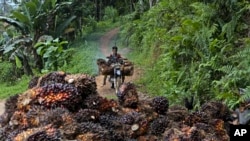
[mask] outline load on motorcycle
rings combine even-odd
[[[117,92],[120,85],[124,82],[125,78],[125,76],[132,76],[134,70],[133,63],[127,59],[122,57],[121,56],[117,51],[118,50],[116,46],[115,46],[113,47],[112,48],[112,54],[111,54],[105,58],[108,58],[108,60],[106,60],[101,58],[97,59],[97,63],[99,71],[99,74],[104,76],[103,80],[103,84],[102,86],[106,85],[106,80],[110,75],[109,79],[108,79],[111,84],[111,88],[114,88],[116,91]]]
[[[123,59],[119,53],[117,53],[118,48],[115,46],[113,47],[112,48],[112,54],[106,58],[108,58],[108,65],[109,63],[112,68],[113,68],[113,72],[110,76],[109,80],[111,83],[111,88],[113,88],[117,90],[118,90],[118,88],[121,84],[122,83],[124,82],[125,77],[126,76],[122,75],[121,66],[123,63]]]

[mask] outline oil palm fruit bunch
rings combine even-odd
[[[60,128],[61,132],[62,130],[63,135],[66,139],[71,140],[75,139],[76,137],[80,132],[80,127],[78,123],[74,120],[74,121],[64,123]]]
[[[102,114],[99,119],[99,121],[100,125],[106,128],[107,129],[113,129],[111,130],[119,128],[121,126],[119,120],[119,118],[116,114],[112,113],[107,113],[109,112]]]
[[[30,109],[32,104],[36,98],[37,94],[38,96],[37,88],[31,88],[33,89],[29,89],[21,94],[18,98],[16,105],[17,105],[17,110],[21,110],[26,112]]]
[[[138,104],[139,100],[138,93],[137,93],[135,85],[131,83],[126,83],[122,84],[119,88],[118,95],[117,93],[118,100],[120,105],[124,107],[136,108]]]
[[[169,120],[172,120],[176,122],[180,122],[185,120],[185,116],[186,118],[189,114],[188,110],[186,110],[188,109],[184,107],[179,105],[172,105],[174,106],[170,106],[168,110],[167,115]]]
[[[110,140],[110,134],[108,130],[102,127],[99,123],[87,122],[83,122],[79,124],[79,127],[80,131],[79,131],[81,135],[91,135],[89,134],[93,135],[91,136],[91,140],[97,140],[97,141],[101,140],[105,141],[103,140]],[[81,136],[83,137],[85,136]]]
[[[23,131],[16,135],[12,140],[13,141],[29,141],[44,140],[59,141],[59,140],[61,137],[61,135],[57,129],[53,128],[49,125],[45,126],[44,126],[36,128],[31,128]]]
[[[171,128],[167,130],[164,132],[164,135],[163,140],[166,141],[182,141],[183,139],[184,134],[180,129],[176,128]]]
[[[191,126],[186,126],[188,127],[185,127],[181,129],[183,136],[182,135],[182,140],[186,140],[195,141],[201,140],[203,139],[205,135],[204,132],[203,132],[196,127],[195,126],[189,127]]]
[[[47,116],[48,115],[46,115],[48,111],[47,110],[45,107],[37,105],[33,105],[26,113],[27,120],[30,128],[44,126],[42,125],[46,125],[48,124],[44,124],[42,123],[46,120]]]
[[[40,77],[37,82],[37,87],[39,87],[51,84],[58,83],[63,83],[63,84],[67,82],[63,79],[65,78],[67,74],[65,72],[61,71],[55,71],[57,72],[52,72]]]
[[[103,112],[113,111],[113,109],[114,109],[118,106],[117,102],[111,99],[110,101],[109,99],[96,95],[91,95],[87,97],[84,101],[84,106],[89,109],[93,109],[97,110],[102,113]]]
[[[8,98],[7,99],[5,103],[5,112],[9,113],[13,113],[17,108],[17,105],[16,104],[18,100],[19,94],[14,94],[16,95],[13,95]]]
[[[128,129],[128,133],[127,133],[129,137],[135,139],[139,137],[139,136],[146,135],[149,129],[150,124],[148,120],[146,119],[148,118],[139,118],[141,119],[137,121],[132,125],[131,126],[129,131]]]
[[[24,129],[13,129],[13,127],[11,126],[3,126],[5,127],[1,127],[0,130],[0,140],[3,141],[13,141],[13,138],[18,134],[24,131],[22,130]]]
[[[168,121],[169,122],[166,116],[161,116],[153,120],[150,124],[150,130],[151,134],[156,135],[162,135],[160,134],[164,133],[165,130],[168,125]]]
[[[83,99],[89,96],[90,95],[97,95],[97,85],[95,79],[95,77],[85,74],[68,74],[67,76],[66,74],[65,80],[67,83],[72,84],[77,88],[78,92],[79,93],[80,93],[83,98]]]
[[[27,141],[60,141],[62,140],[62,136],[60,132],[61,131],[55,128],[51,128],[46,130],[40,131],[39,131],[31,135],[27,138]]]
[[[66,123],[65,119],[67,118],[64,118],[70,115],[69,111],[65,108],[60,107],[56,107],[58,108],[46,110],[46,112],[44,116],[45,117],[41,117],[44,119],[41,119],[42,123],[42,125],[46,125],[51,124],[52,127],[57,128],[61,127],[64,123]],[[68,117],[71,118],[71,117],[72,116]]]
[[[214,101],[205,103],[201,106],[201,110],[200,111],[204,112],[211,118],[227,120],[228,117],[230,117],[230,111],[228,107],[224,104],[221,102],[212,102]]]
[[[211,135],[214,135],[217,139],[218,140],[222,141],[226,141],[230,140],[226,130],[225,127],[225,122],[221,119],[211,119],[209,122],[209,126],[210,124],[213,128],[212,129],[214,130],[212,130],[214,134]]]
[[[36,89],[35,90],[37,94],[36,96],[35,103],[43,106],[49,108],[63,107],[69,109],[67,110],[73,111],[77,110],[77,109],[79,105],[78,105],[81,101],[81,95],[80,95],[75,87],[69,84],[68,84],[54,83],[56,84],[51,84],[40,87]]]
[[[133,115],[129,113],[125,114],[120,117],[120,122],[123,124],[127,124],[132,125],[134,123],[135,119]]]
[[[74,117],[78,123],[92,121],[92,122],[96,122],[98,121],[100,116],[100,112],[98,110],[90,109],[80,109],[74,116]]]
[[[38,82],[39,78],[38,76],[34,76],[34,78],[33,76],[29,82],[28,86],[28,90],[29,89],[36,87]]]
[[[201,122],[202,123],[206,123],[208,122],[210,118],[205,112],[197,111],[195,112],[190,113],[186,118],[185,116],[184,124],[189,125],[187,126],[192,126],[197,123]]]
[[[9,125],[15,128],[23,129],[31,127],[30,126],[28,123],[28,121],[26,113],[22,111],[15,111],[12,116],[9,122]]]
[[[1,125],[0,127],[5,125],[8,124],[9,121],[11,117],[16,110],[17,109],[17,105],[16,104],[19,96],[20,95],[16,94],[14,95],[13,95],[8,98],[7,99],[5,103],[5,109],[4,114],[0,115],[0,125]]]
[[[167,112],[169,107],[169,103],[167,98],[162,96],[158,96],[154,98],[153,97],[151,104],[151,108],[152,106],[153,110],[159,114],[165,115]]]

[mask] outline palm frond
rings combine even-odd
[[[22,33],[26,33],[25,29],[25,25],[23,23],[16,20],[12,18],[1,16],[0,17],[0,21],[5,22],[15,27],[20,30],[21,30]]]

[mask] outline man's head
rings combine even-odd
[[[112,50],[116,50],[117,51],[118,50],[117,46],[113,46],[112,49]]]
[[[116,47],[118,46],[113,46],[112,48],[112,52],[115,53],[117,53],[118,48]]]

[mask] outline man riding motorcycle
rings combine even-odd
[[[117,46],[113,46],[112,49],[112,54],[109,55],[111,56],[106,57],[110,60],[108,60],[108,64],[110,64],[110,65],[115,63],[119,63],[122,64],[123,60],[122,62],[122,58],[121,55],[117,52],[118,50]],[[112,82],[111,88],[114,89],[114,82]],[[111,75],[110,74],[110,79],[115,76]],[[124,78],[123,79],[124,81]]]

